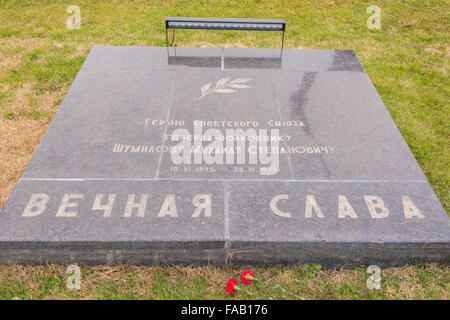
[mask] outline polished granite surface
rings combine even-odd
[[[292,50],[209,48],[93,47],[25,171],[0,215],[0,263],[25,263],[66,262],[109,263],[124,262],[141,264],[162,263],[320,263],[331,266],[367,264],[396,265],[412,261],[449,262],[449,222],[448,217],[354,52],[350,50]],[[211,132],[225,132],[230,129],[243,133],[279,130],[271,144],[273,154],[279,158],[277,171],[271,175],[261,173],[268,163],[199,163],[175,164],[171,155],[179,142],[173,140],[179,129],[194,135],[198,123],[202,124],[201,136]],[[259,150],[246,140],[244,150]],[[199,143],[201,148],[211,143],[206,140]]]

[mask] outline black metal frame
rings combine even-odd
[[[217,30],[245,30],[268,31],[277,31],[282,32],[282,41],[281,50],[284,46],[284,36],[286,24],[285,19],[250,19],[228,18],[213,18],[191,17],[166,17],[165,21],[166,31],[165,29],[166,37],[166,46],[169,46],[168,35],[168,29],[172,29],[173,31],[170,47],[173,45],[175,37],[175,29],[194,29]],[[239,26],[235,25],[239,24]]]

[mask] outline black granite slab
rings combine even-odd
[[[229,212],[231,248],[232,261],[243,264],[259,261],[269,264],[284,262],[294,263],[299,259],[305,262],[336,266],[362,264],[387,265],[391,266],[420,261],[448,262],[448,238],[449,219],[437,200],[432,190],[426,182],[398,182],[356,181],[341,182],[332,180],[316,182],[305,181],[267,182],[233,182],[228,185],[230,202]],[[376,197],[377,210],[369,206],[366,202],[366,197]],[[413,216],[405,215],[405,208],[410,214],[411,202],[419,213]],[[349,209],[340,211],[340,205]],[[308,208],[307,203],[316,204]],[[251,189],[251,193],[243,191]],[[387,213],[382,212],[387,207]]]
[[[0,263],[121,263],[146,264],[160,263],[270,264],[321,263],[325,266],[350,266],[364,264],[390,266],[413,262],[449,262],[449,219],[355,54],[352,50],[296,50],[205,48],[93,47],[25,171],[0,215]],[[181,128],[193,134],[197,123],[202,123],[202,135],[213,129],[225,133],[227,129],[258,130],[279,130],[279,143],[272,153],[279,155],[279,168],[275,174],[261,174],[262,163],[238,163],[210,164],[206,163],[174,164],[171,155],[178,142],[171,139]],[[240,78],[240,86],[227,86],[228,90],[206,91],[221,81],[230,84]],[[243,148],[250,152],[251,144],[247,140]],[[206,146],[210,143],[206,140],[199,145]]]

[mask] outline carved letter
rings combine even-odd
[[[305,217],[307,218],[311,218],[313,209],[314,209],[315,212],[318,218],[324,218],[323,212],[322,211],[318,205],[316,200],[314,196],[312,195],[307,195],[306,200],[305,213]]]
[[[22,216],[31,217],[40,215],[45,209],[46,208],[46,204],[49,200],[49,196],[46,194],[41,193],[43,194],[32,194],[28,203],[23,212]],[[32,209],[35,208],[35,210]]]
[[[161,208],[157,216],[158,217],[162,217],[166,216],[177,217],[177,209],[175,199],[175,195],[173,194],[168,194],[165,199]]]
[[[113,206],[116,196],[115,194],[110,194],[108,197],[107,203],[106,204],[102,204],[103,194],[97,194],[93,205],[92,210],[104,210],[104,212],[103,216],[108,218],[111,214]]]
[[[364,196],[365,201],[369,210],[370,214],[372,218],[386,218],[389,214],[389,210],[384,204],[384,202],[382,198],[375,196]],[[378,211],[376,210],[379,209]]]
[[[77,207],[78,204],[75,202],[70,202],[71,199],[81,199],[85,196],[82,194],[65,194],[58,210],[56,216],[59,217],[74,217],[77,215],[77,211],[66,211],[67,208],[73,208]]]
[[[274,197],[270,202],[270,209],[277,215],[282,217],[289,218],[291,217],[291,213],[282,211],[277,208],[277,203],[281,200],[286,200],[288,199],[288,195],[286,194],[282,194]]]
[[[148,198],[148,194],[142,194],[140,198],[140,202],[139,203],[135,203],[135,194],[129,194],[126,206],[125,211],[124,217],[131,217],[132,212],[133,208],[137,208],[138,210],[137,216],[140,217],[144,217]]]
[[[404,195],[403,197],[402,195],[402,201],[404,209],[404,214],[405,218],[411,219],[412,217],[416,217],[420,219],[424,219],[425,217],[417,207],[408,196]]]
[[[212,200],[212,195],[210,194],[199,194],[195,196],[194,196],[192,200],[193,205],[196,207],[195,211],[193,212],[192,217],[199,217],[201,212],[204,210],[204,216],[207,217],[211,217],[212,210],[211,206]]]
[[[347,199],[344,195],[339,195],[338,198],[338,218],[346,218],[344,217],[349,216],[352,218],[358,218],[358,217],[354,210]]]

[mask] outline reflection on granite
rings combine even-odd
[[[334,50],[332,66],[327,71],[357,71],[361,72],[363,69],[356,56],[353,50]]]
[[[197,48],[175,47],[171,48],[149,47],[137,47],[95,46],[91,51],[82,67],[83,74],[92,73],[108,73],[123,70],[169,69],[174,71],[178,67],[221,68],[220,60],[224,63],[228,62],[228,68],[278,69],[283,71],[292,72],[348,71],[355,72],[365,72],[353,50],[282,49],[226,48]]]
[[[221,57],[196,57],[176,56],[168,56],[168,64],[172,66],[181,66],[192,67],[213,68],[220,68],[221,66]]]
[[[309,97],[309,92],[313,85],[316,78],[317,74],[316,72],[308,72],[304,74],[304,75],[297,91],[292,94],[290,99],[291,101],[291,111],[288,118],[302,121],[304,124],[303,130],[309,135],[311,135],[311,130],[308,119],[304,110],[307,104]]]
[[[209,68],[213,68],[225,70],[230,69],[281,69],[282,59],[280,58],[267,58],[229,57],[231,58],[225,57],[222,60],[222,57],[198,57],[176,56],[168,56],[168,65],[177,66]]]
[[[281,69],[282,62],[282,58],[264,58],[258,57],[254,58],[242,57],[225,57],[225,69]]]

